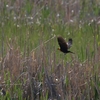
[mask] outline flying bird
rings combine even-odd
[[[57,49],[66,54],[67,53],[74,53],[70,51],[69,50],[72,45],[72,41],[73,42],[71,38],[70,37],[67,43],[66,42],[61,36],[57,37],[58,43],[60,47],[60,48]]]

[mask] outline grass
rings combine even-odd
[[[5,1],[1,2],[0,23],[0,53],[0,91],[6,91],[6,95],[0,95],[0,99],[5,100],[5,99],[10,100],[14,99],[15,100],[46,100],[50,99],[55,100],[53,99],[60,100],[100,100],[100,86],[99,73],[100,67],[99,69],[100,63],[100,31],[99,33],[100,25],[96,23],[98,23],[99,9],[100,9],[98,1],[92,2],[92,4],[89,0],[79,1],[76,0],[76,3],[72,0],[72,3],[67,3],[66,1],[60,2],[48,0],[48,2],[44,1],[16,1],[10,0],[12,1]],[[73,40],[73,45],[70,50],[76,54],[69,54],[65,55],[57,50],[59,46],[57,42],[57,36],[60,35],[66,39],[66,42],[70,36]]]

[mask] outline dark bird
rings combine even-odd
[[[68,50],[72,45],[72,41],[73,42],[71,38],[70,37],[67,43],[66,42],[61,36],[57,37],[58,43],[60,47],[60,48],[57,49],[66,54],[67,53],[74,53]]]

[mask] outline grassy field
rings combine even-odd
[[[3,100],[100,100],[100,42],[100,5],[99,0],[91,1],[93,0],[71,0],[69,1],[63,0],[16,0],[4,0],[0,2],[0,94],[1,92],[0,99]],[[65,55],[57,50],[59,47],[57,40],[57,36],[62,36],[67,42],[69,37],[73,39],[73,44],[70,50],[76,54],[67,54]]]

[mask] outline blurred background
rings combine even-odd
[[[0,89],[1,93],[0,98],[3,100],[7,99],[14,100],[93,100],[100,100],[100,73],[99,75],[100,67],[100,0],[1,0],[0,3]],[[73,39],[73,44],[70,50],[76,54],[67,54],[65,55],[57,50],[59,46],[57,40],[57,36],[62,36],[67,42],[69,37]],[[4,93],[1,91],[5,91]]]

